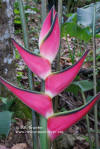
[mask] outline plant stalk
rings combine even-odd
[[[92,145],[91,134],[90,128],[89,117],[87,113],[86,117],[87,127],[89,139],[90,149],[92,149]],[[84,101],[84,104],[86,104],[86,100],[85,95],[83,91],[81,91],[82,96]]]
[[[58,13],[59,23],[60,29],[61,31],[61,27],[62,17],[62,0],[58,0]],[[61,70],[60,69],[60,51],[61,45],[61,41],[60,39],[60,44],[58,53],[57,58],[57,71]]]
[[[46,7],[47,5],[47,0],[42,0],[41,2],[41,6],[42,10],[41,8],[42,16],[42,23],[43,23],[46,17],[47,11]]]
[[[41,149],[49,149],[50,148],[49,145],[49,140],[47,136],[47,120],[45,118],[40,115],[40,143]],[[42,0],[41,2],[42,12],[41,10],[42,14],[42,24],[44,20],[45,20],[46,16],[46,7],[47,3],[46,0]],[[45,82],[46,81],[42,80],[41,89],[42,92],[46,91],[45,90]]]
[[[96,94],[96,84],[97,86],[96,77],[96,44],[95,37],[96,31],[95,27],[96,23],[96,6],[94,3],[94,8],[93,23],[93,75],[94,89],[94,97]],[[96,149],[99,149],[99,144],[98,139],[99,141],[98,136],[98,132],[97,134],[98,130],[98,124],[97,126],[98,121],[98,117],[97,119],[98,113],[97,108],[97,104],[95,104],[94,109],[95,123],[95,135]]]
[[[44,117],[40,116],[40,141],[41,149],[48,149],[48,144],[47,131],[47,121]]]
[[[61,28],[62,14],[62,0],[58,0],[58,12],[59,24],[61,30]],[[61,46],[61,39],[60,42],[59,51],[58,51],[56,64],[57,65],[56,70],[56,71],[60,71],[60,54],[61,50],[60,52]],[[57,112],[58,102],[58,97],[59,96],[55,97],[54,105],[54,109],[56,113]]]
[[[40,141],[41,149],[48,149],[50,148],[49,144],[50,146],[49,140],[47,136],[47,121],[44,117],[40,115]],[[41,91],[44,92],[45,90],[45,82],[46,81],[42,80]]]
[[[22,0],[18,0],[19,7],[21,20],[22,25],[23,35],[24,40],[25,48],[29,49],[28,36],[27,27],[25,15],[23,5]],[[33,78],[31,70],[28,68],[28,74],[29,84],[30,90],[33,90]],[[38,149],[38,138],[37,133],[32,132],[34,133],[32,133],[33,139],[34,142],[33,143],[33,149]],[[36,128],[37,126],[37,121],[36,114],[34,110],[32,110],[32,128]]]
[[[59,21],[60,31],[61,29],[62,15],[62,0],[58,0],[58,15]],[[59,50],[57,55],[56,66],[57,64],[56,71],[60,71],[60,54],[61,50],[60,52],[61,46],[61,41],[60,39],[60,43]],[[55,97],[54,104],[54,111],[57,112],[58,102],[58,97],[59,96]],[[53,148],[57,149],[56,148],[56,139],[53,143]]]

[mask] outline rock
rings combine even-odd
[[[27,149],[27,144],[25,143],[22,143],[14,145],[11,149]]]

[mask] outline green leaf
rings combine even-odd
[[[77,14],[75,13],[70,13],[65,16],[68,17],[67,22],[67,23],[70,22],[77,22]]]
[[[16,19],[14,20],[14,24],[21,24],[21,21]]]
[[[93,89],[93,82],[91,81],[86,80],[82,80],[80,81],[76,81],[71,84],[73,84],[77,86],[84,92],[88,91],[92,89]]]
[[[66,90],[66,92],[68,92],[72,93],[76,96],[78,96],[79,90],[80,92],[80,88],[77,86],[73,84],[71,84]]]
[[[85,92],[90,90],[93,89],[93,82],[91,81],[85,80],[81,80],[83,81],[74,81],[66,90],[67,92],[71,92],[72,93],[76,96],[78,95],[78,93],[82,91]]]
[[[0,112],[0,135],[6,135],[7,136],[10,130],[11,122],[12,113],[8,111],[2,111],[4,112]]]
[[[31,6],[27,5],[25,6],[24,7],[25,11],[26,10],[31,8]]]
[[[92,27],[93,17],[93,10],[94,8],[90,6],[92,5],[87,5],[87,6],[81,8],[77,8],[77,21],[78,25],[81,25],[83,27],[88,27],[86,26]]]
[[[18,6],[18,2],[16,1],[15,0],[14,7],[16,9],[20,8]]]
[[[31,8],[32,10],[38,13],[41,11],[37,8]]]
[[[2,97],[0,97],[0,99],[4,104],[8,104],[7,103],[8,98]]]
[[[62,37],[66,37],[68,33],[71,37],[76,37],[77,39],[84,40],[86,42],[87,42],[91,39],[92,35],[90,34],[89,29],[88,27],[83,29],[81,27],[77,26],[77,23],[73,22],[67,22],[69,23],[64,23],[62,26],[61,31],[61,35]]]
[[[14,107],[12,107],[12,111],[14,111],[14,115],[19,118],[24,119],[32,119],[31,109],[24,104],[20,101],[17,99],[16,98]]]
[[[11,107],[14,102],[14,98],[13,97],[7,98],[3,97],[0,97],[0,99],[2,102],[2,104],[0,106],[0,110],[2,111],[6,111],[10,110]]]
[[[19,15],[20,15],[20,13],[18,9],[14,9],[14,14]]]
[[[86,26],[91,27],[92,30],[93,22],[94,8],[94,4],[96,7],[96,33],[100,32],[99,20],[100,16],[100,2],[99,2],[94,3],[96,4],[92,3],[89,5],[84,6],[86,7],[78,8],[77,11],[77,21],[78,25],[81,25],[83,27],[88,27]]]
[[[15,57],[16,59],[20,59],[20,55],[16,49],[15,51]]]

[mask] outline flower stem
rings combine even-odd
[[[44,117],[40,116],[40,143],[41,149],[49,149],[49,141],[47,135],[47,121]],[[41,2],[42,8],[42,24],[43,22],[46,17],[46,4],[47,4],[46,0],[42,0],[42,4]],[[46,81],[42,80],[41,91],[44,92],[45,90],[45,82]]]
[[[47,121],[44,117],[40,115],[40,141],[41,149],[49,149],[49,140],[47,136]],[[46,81],[42,80],[41,91],[44,92],[45,88],[45,82]]]
[[[24,43],[26,48],[29,49],[28,36],[27,30],[27,26],[25,17],[23,5],[22,0],[18,0],[20,13],[21,20],[23,33]],[[32,73],[30,69],[28,69],[28,76],[29,82],[30,90],[33,90],[33,82],[32,84],[33,80]],[[32,110],[32,128],[36,127],[34,128],[36,128],[37,125],[36,114],[34,110]],[[36,149],[38,149],[38,138],[36,133],[31,134],[33,135],[33,140],[34,140],[33,144],[33,148]]]
[[[49,149],[48,143],[47,132],[47,121],[44,117],[40,116],[40,141],[41,149]]]
[[[58,12],[59,24],[61,30],[61,26],[62,16],[62,0],[58,0]],[[60,40],[60,45],[57,57],[57,71],[61,70],[60,69],[60,52],[61,42]]]
[[[42,10],[41,8],[42,16],[42,24],[44,20],[45,20],[47,12],[46,6],[47,4],[47,0],[42,0],[41,2],[41,6]]]
[[[58,12],[59,24],[61,30],[61,26],[62,14],[62,0],[58,0]],[[56,71],[60,71],[60,54],[61,50],[60,52],[61,44],[61,39],[60,42],[59,51],[58,51],[56,65],[57,65],[56,70]],[[54,105],[54,109],[56,113],[57,112],[58,102],[58,97],[59,96],[55,97]]]
[[[96,95],[96,83],[97,85],[96,80],[96,46],[95,35],[96,31],[95,31],[96,17],[96,6],[94,3],[94,10],[93,23],[93,75],[94,89],[94,95]],[[97,114],[98,116],[97,105],[96,103],[94,107],[95,122],[95,137],[96,145],[96,149],[99,149],[98,135],[97,131],[98,133],[98,124],[97,126],[98,121]]]

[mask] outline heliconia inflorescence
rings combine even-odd
[[[60,72],[51,73],[51,64],[54,59],[56,56],[59,48],[60,38],[60,30],[58,20],[58,16],[54,8],[52,8],[45,20],[42,27],[39,38],[39,43],[40,55],[37,55],[31,52],[19,45],[13,38],[12,41],[15,47],[16,48],[26,64],[32,71],[42,79],[44,79],[45,83],[45,92],[43,93],[38,92],[34,92],[18,88],[13,85],[7,81],[0,77],[0,82],[3,84],[13,93],[25,104],[29,107],[37,112],[43,116],[47,119],[47,129],[48,135],[51,140],[53,140],[62,133],[60,132],[64,131],[70,127],[78,121],[85,115],[86,115],[91,108],[92,108],[95,103],[100,97],[100,93],[92,99],[85,105],[75,110],[67,112],[59,112],[61,113],[57,115],[53,112],[52,99],[52,98],[61,92],[67,87],[68,87],[73,80],[74,80],[80,69],[88,53],[88,51],[87,50],[77,63],[70,67]]]

